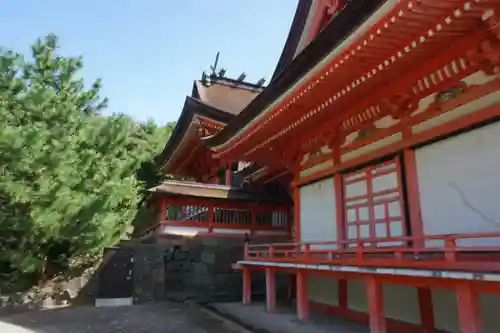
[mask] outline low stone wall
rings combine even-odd
[[[119,244],[120,247],[132,250],[134,257],[133,279],[134,285],[134,303],[139,304],[166,300],[185,301],[189,299],[204,302],[240,301],[242,296],[242,272],[232,269],[232,264],[243,258],[244,242],[241,238],[189,237],[166,238],[157,236],[144,242],[132,241]],[[0,315],[35,308],[50,308],[72,304],[93,304],[98,293],[99,273],[103,266],[87,269],[81,276],[66,281],[54,282],[41,289],[34,289],[27,292],[4,296],[0,296]],[[252,290],[254,299],[263,299],[265,294],[265,277],[263,272],[253,272],[252,277]],[[289,280],[282,276],[277,276],[276,285],[279,294],[286,295]],[[107,261],[103,260],[101,264],[105,266]]]
[[[151,244],[133,244],[125,245],[134,247],[134,294],[136,303],[160,301],[165,299],[183,301],[190,299],[195,299],[199,301],[240,301],[242,294],[242,272],[233,269],[232,264],[243,258],[244,240],[236,238],[197,237],[193,238],[185,237],[181,238],[158,238]],[[255,296],[264,295],[265,285],[264,273],[253,274],[252,289]],[[279,289],[286,289],[286,279],[278,279],[277,284]]]

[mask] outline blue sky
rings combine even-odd
[[[26,53],[30,44],[37,38],[51,32],[56,33],[60,38],[62,55],[84,55],[85,67],[83,74],[88,82],[98,77],[103,78],[103,94],[110,99],[109,113],[119,112],[127,114],[141,121],[151,118],[161,124],[178,118],[186,95],[190,93],[193,80],[201,77],[201,72],[211,66],[217,52],[221,52],[219,64],[227,70],[227,76],[237,76],[242,72],[247,72],[247,80],[256,82],[261,77],[270,78],[285,42],[298,0],[92,0],[18,0],[14,1],[4,0],[0,13],[0,45]]]

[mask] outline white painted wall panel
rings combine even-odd
[[[312,242],[335,241],[337,240],[336,208],[333,178],[329,178],[304,186],[300,188],[300,226],[301,236],[300,238],[302,242]]]
[[[417,288],[411,286],[387,284],[383,285],[384,311],[386,317],[414,324],[420,324],[420,314],[419,309]]]
[[[456,295],[454,291],[448,290],[434,289],[432,292],[433,307],[435,319],[435,325],[437,329],[443,330],[452,333],[460,333]],[[497,333],[500,326],[500,318],[498,315],[498,309],[500,306],[500,295],[486,294],[480,294],[480,308],[482,319],[484,333]]]
[[[348,280],[348,308],[356,311],[368,313],[368,302],[366,286],[365,282],[362,280]]]
[[[312,301],[323,304],[334,305],[338,305],[338,279],[329,278],[314,276],[308,276],[308,292],[309,300]]]
[[[500,206],[499,202],[500,194],[500,150],[498,145],[500,141],[500,123],[495,123],[421,148],[416,151],[416,156],[418,176],[421,199],[421,208],[425,234],[430,235],[457,233],[475,233],[500,231]],[[458,242],[462,245],[490,245],[499,243],[499,239],[488,239],[486,240],[471,240]]]

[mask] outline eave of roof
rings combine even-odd
[[[337,15],[323,31],[300,53],[294,58],[292,62],[279,73],[264,91],[260,94],[237,116],[232,119],[225,128],[215,135],[204,139],[206,145],[210,147],[215,147],[225,143],[231,138],[242,128],[253,120],[275,100],[292,87],[300,78],[306,74],[333,49],[334,49],[377,9],[387,0],[351,0],[344,8],[341,14]]]
[[[271,81],[273,81],[293,60],[307,21],[308,16],[313,3],[313,1],[307,1],[299,0],[297,6],[297,7],[291,26],[286,42],[274,72],[272,76]]]
[[[207,184],[191,182],[177,181],[166,181],[161,184],[148,190],[152,195],[159,196],[182,197],[186,197],[204,199],[224,200],[235,201],[244,201],[257,203],[282,205],[290,204],[290,199],[285,197],[281,198],[276,196],[270,197],[265,195],[265,194],[253,191],[221,185]]]
[[[224,124],[227,124],[234,116],[221,110],[215,108],[206,104],[201,101],[191,97],[187,96],[185,100],[184,107],[173,131],[162,152],[155,159],[156,164],[160,167],[170,157],[181,142],[186,132],[196,115],[202,116]]]

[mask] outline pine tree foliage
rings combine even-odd
[[[104,247],[119,240],[131,223],[138,209],[144,182],[137,177],[137,172],[157,153],[158,142],[166,140],[168,126],[159,129],[154,123],[138,124],[124,115],[102,116],[101,111],[107,106],[107,99],[100,97],[101,83],[98,79],[88,89],[80,75],[83,64],[81,58],[59,56],[56,36],[50,35],[37,41],[32,47],[30,58],[9,50],[0,49],[0,275],[0,280],[18,281],[23,275],[36,279],[43,275],[56,274],[62,269],[100,253]],[[141,178],[147,178],[147,171]]]

